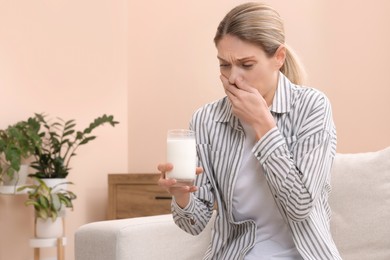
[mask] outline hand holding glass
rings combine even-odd
[[[196,151],[195,132],[190,130],[181,129],[168,130],[167,141],[167,161],[173,165],[173,169],[167,173],[167,179],[176,179],[177,183],[175,184],[176,186],[193,185],[196,174]]]

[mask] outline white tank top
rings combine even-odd
[[[243,123],[245,134],[245,139],[243,155],[241,167],[236,180],[233,196],[233,216],[236,221],[241,221],[251,219],[255,221],[257,227],[255,244],[245,257],[245,260],[268,260],[272,259],[285,260],[297,260],[302,258],[299,254],[293,241],[291,232],[288,226],[283,219],[275,203],[265,178],[263,169],[260,163],[255,157],[252,150],[256,142],[255,135],[250,126]]]

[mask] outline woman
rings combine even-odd
[[[175,167],[168,163],[157,166],[162,175],[158,183],[173,195],[172,208],[175,223],[184,230],[195,235],[203,230],[211,217],[215,202],[217,206],[217,213],[210,245],[203,259],[282,259],[286,260],[305,259],[316,260],[341,259],[329,231],[330,211],[327,200],[330,189],[330,172],[336,149],[336,134],[329,100],[319,91],[301,86],[302,74],[298,63],[285,43],[283,25],[278,13],[268,6],[260,3],[247,3],[238,6],[230,11],[221,22],[214,39],[220,64],[220,78],[227,97],[204,106],[194,113],[190,126],[196,133],[197,150],[200,167],[194,186],[174,187],[175,180],[165,178],[165,173]]]

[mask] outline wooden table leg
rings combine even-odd
[[[62,238],[58,238],[57,243],[57,259],[60,260],[64,260],[64,250]]]
[[[40,260],[40,248],[34,248],[34,260]]]

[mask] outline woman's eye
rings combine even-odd
[[[253,67],[254,64],[250,63],[252,64],[242,64],[242,67],[246,68],[250,68]]]
[[[228,64],[220,64],[221,69],[223,67],[228,67],[230,65]]]

